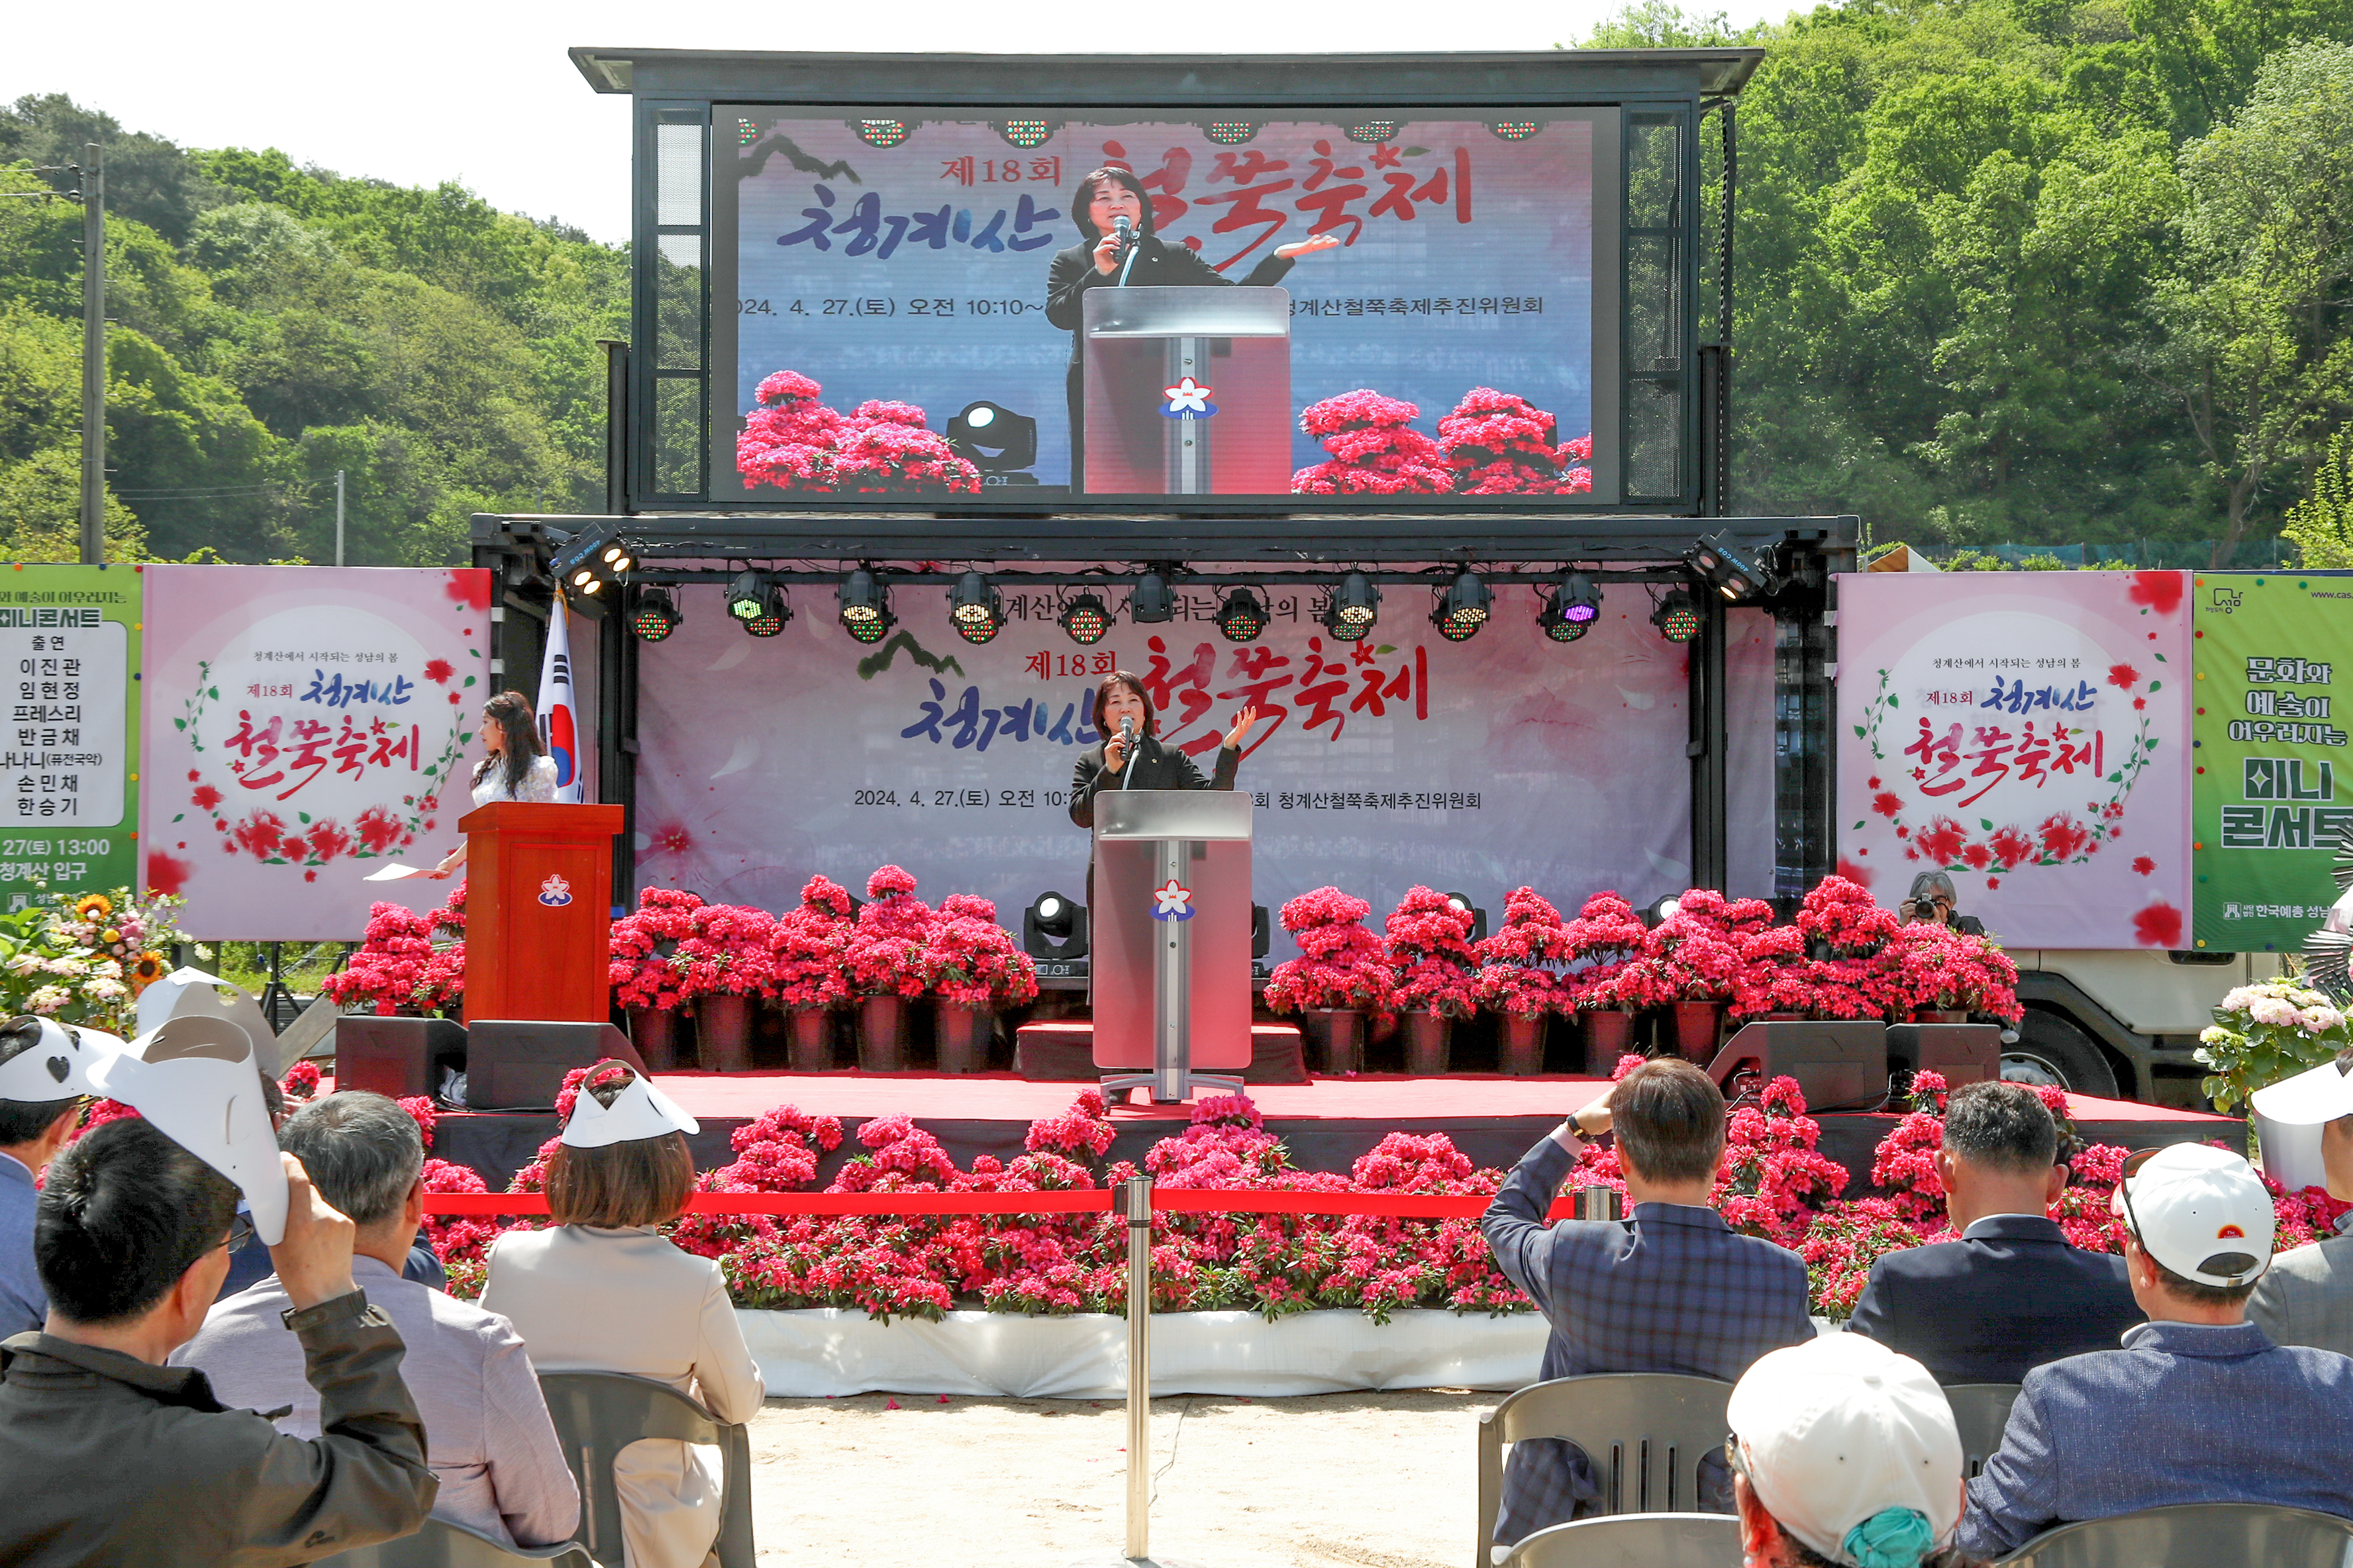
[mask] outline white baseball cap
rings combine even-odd
[[[2234,1152],[2203,1144],[2181,1143],[2132,1156],[2126,1163],[2117,1201],[2142,1250],[2176,1275],[2208,1286],[2237,1287],[2258,1278],[2270,1267],[2276,1218],[2270,1196],[2248,1161]]]
[[[1944,1392],[1920,1363],[1859,1334],[1841,1332],[1767,1353],[1751,1365],[1730,1395],[1728,1410],[1740,1465],[1758,1500],[1784,1530],[1831,1561],[1860,1568],[1910,1568],[1951,1542],[1961,1513],[1964,1458],[1955,1420]]]
[[[2251,1097],[2253,1109],[2261,1116],[2287,1125],[2310,1126],[2353,1115],[2353,1052],[2345,1052],[2337,1058],[2259,1089]]]

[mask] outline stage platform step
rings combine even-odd
[[[1065,1083],[1097,1082],[1100,1074],[1092,1060],[1092,1028],[1089,1022],[1055,1021],[1024,1024],[1016,1033],[1013,1068],[1018,1077],[1033,1081]],[[1294,1025],[1253,1024],[1251,1062],[1242,1076],[1247,1085],[1307,1084],[1310,1080],[1304,1064],[1302,1033]]]
[[[1067,1110],[1081,1085],[1028,1080],[1008,1073],[954,1075],[759,1072],[659,1074],[658,1086],[702,1123],[690,1141],[700,1169],[732,1162],[731,1133],[780,1104],[840,1118],[846,1133],[842,1147],[819,1161],[819,1185],[828,1181],[843,1161],[863,1152],[854,1132],[867,1120],[905,1113],[934,1134],[962,1167],[982,1153],[1009,1161],[1021,1155],[1029,1123]],[[1344,1172],[1389,1132],[1444,1133],[1477,1165],[1507,1168],[1570,1112],[1603,1092],[1604,1080],[1577,1077],[1360,1075],[1251,1086],[1249,1091],[1271,1132],[1284,1139],[1301,1169]],[[559,1130],[552,1112],[441,1111],[431,1154],[474,1168],[497,1191]],[[2133,1149],[2216,1138],[2244,1152],[2247,1131],[2242,1121],[2130,1102],[2071,1096],[2072,1114],[2087,1140]],[[1868,1193],[1873,1149],[1899,1119],[1889,1112],[1822,1115],[1820,1150],[1851,1172],[1850,1196]],[[1106,1158],[1138,1163],[1155,1142],[1182,1132],[1192,1108],[1136,1102],[1111,1108],[1115,1138]]]

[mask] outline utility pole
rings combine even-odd
[[[345,470],[340,468],[336,473],[335,550],[334,563],[337,567],[345,565]]]
[[[84,565],[104,563],[106,374],[103,151],[100,144],[86,144],[84,161],[77,171],[84,209],[82,442],[79,554]]]

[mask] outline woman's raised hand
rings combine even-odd
[[[1108,277],[1116,270],[1120,257],[1118,234],[1113,230],[1103,234],[1093,249],[1092,263],[1097,272]]]
[[[1253,704],[1241,709],[1235,716],[1223,742],[1225,748],[1239,750],[1260,717],[1258,710]]]
[[[1115,774],[1121,772],[1127,755],[1128,747],[1115,731],[1105,739],[1105,771]]]
[[[1278,247],[1273,253],[1277,258],[1292,258],[1337,247],[1343,243],[1336,234],[1325,233],[1313,236],[1305,240]]]

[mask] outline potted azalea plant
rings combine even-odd
[[[689,934],[678,945],[674,962],[690,976],[697,1026],[697,1058],[702,1070],[727,1072],[750,1070],[751,1009],[754,998],[772,990],[771,945],[776,921],[766,911],[754,907],[704,903],[689,911]]]
[[[987,898],[955,893],[942,900],[928,948],[928,982],[936,1000],[937,1068],[944,1073],[976,1072],[985,1067],[998,1009],[1033,1001],[1038,994],[1034,964],[996,919],[996,905]]]
[[[1301,949],[1301,956],[1273,966],[1263,995],[1268,1006],[1278,1014],[1297,1012],[1324,1071],[1338,1074],[1362,1070],[1366,1015],[1388,1012],[1392,1002],[1389,973],[1384,945],[1362,923],[1370,911],[1369,903],[1328,885],[1290,900],[1280,910],[1280,921]]]
[[[343,967],[322,979],[321,991],[346,1011],[369,1005],[378,1016],[433,1014],[460,1004],[464,987],[465,951],[462,933],[465,885],[461,883],[441,910],[424,914],[390,902],[374,903],[361,946],[351,953]]]
[[[772,994],[789,1017],[791,1069],[797,1072],[823,1071],[833,1066],[832,1019],[850,999],[846,951],[851,926],[852,899],[846,889],[819,873],[803,886],[800,905],[776,917],[769,941]]]
[[[859,1002],[859,1066],[866,1071],[902,1071],[907,1065],[907,1003],[923,994],[928,981],[928,949],[937,915],[915,896],[916,878],[897,865],[884,865],[871,876],[866,888],[870,901],[860,909],[845,943],[845,961],[851,990]]]
[[[1982,1014],[2008,1023],[2018,1023],[2023,1015],[2015,994],[2016,969],[2004,953],[1989,940],[1936,922],[1916,921],[1904,924],[1882,950],[1882,958],[1894,968],[1894,982],[1910,1002],[1914,1021],[1930,1023],[1966,1023],[1972,1014]]]
[[[1808,973],[1813,1016],[1820,1019],[1902,1021],[1909,1017],[1912,1004],[1881,954],[1901,928],[1896,914],[1877,905],[1864,888],[1834,874],[1806,893],[1795,921],[1812,952]]]
[[[1468,939],[1475,917],[1442,893],[1418,884],[1409,889],[1386,922],[1393,1003],[1405,1012],[1407,1072],[1419,1076],[1443,1075],[1450,1069],[1451,1024],[1476,1012],[1477,961]]]
[[[1648,933],[1630,904],[1613,889],[1589,896],[1577,916],[1564,927],[1565,953],[1571,966],[1561,979],[1565,1003],[1584,1019],[1586,1045],[1585,1070],[1588,1075],[1607,1077],[1630,1047],[1634,1016],[1651,1002],[1647,973],[1630,968],[1641,952]]]
[[[1530,888],[1522,886],[1507,894],[1504,924],[1475,947],[1481,965],[1474,990],[1478,1003],[1501,1016],[1503,1022],[1500,1064],[1506,1074],[1530,1075],[1543,1070],[1546,1020],[1569,1008],[1568,994],[1557,966],[1571,957],[1567,930],[1556,909]]]
[[[678,1065],[675,1018],[679,1007],[696,997],[696,975],[678,958],[681,945],[694,934],[693,914],[703,901],[694,893],[677,889],[648,888],[641,890],[638,909],[613,922],[610,930],[608,978],[617,1004],[628,1014],[630,1038],[649,1070],[670,1070]]]
[[[1713,1057],[1725,1005],[1735,999],[1745,968],[1735,928],[1755,928],[1770,922],[1771,908],[1757,900],[1730,904],[1711,889],[1689,889],[1676,900],[1676,910],[1646,934],[1641,964],[1650,970],[1653,999],[1672,1008],[1678,1052],[1687,1059],[1704,1062]]]

